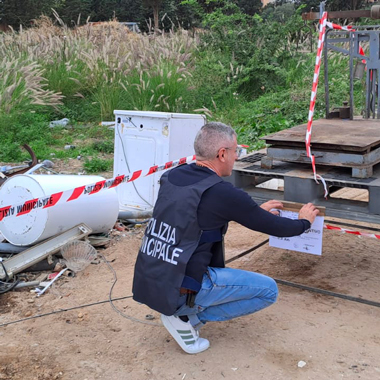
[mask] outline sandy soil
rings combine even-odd
[[[226,322],[210,323],[201,330],[201,335],[211,341],[211,348],[205,352],[194,356],[185,354],[161,325],[158,313],[136,303],[130,297],[134,262],[142,234],[142,227],[114,234],[110,247],[99,250],[109,263],[92,264],[74,277],[60,278],[49,291],[39,298],[26,289],[0,294],[0,379],[24,380],[77,379],[141,380],[236,379],[380,379],[380,332],[379,328],[380,308],[280,285],[280,297],[275,305],[256,314]],[[325,230],[323,253],[321,257],[272,248],[267,245],[229,264],[233,267],[256,271],[281,279],[380,302],[379,272],[380,266],[380,240],[358,237]],[[265,235],[254,232],[232,223],[227,236],[227,259],[266,239]],[[115,308],[107,301],[116,275],[117,281],[112,293],[113,298],[123,297],[113,303]],[[307,363],[302,369],[297,366],[300,361]],[[40,314],[53,313],[45,316],[34,318]],[[70,312],[59,310],[73,308]],[[138,319],[145,323],[140,323],[130,318]]]
[[[73,277],[60,278],[44,296],[38,297],[26,289],[0,294],[0,380],[101,379],[119,380],[224,379],[316,379],[380,379],[380,333],[379,326],[380,308],[280,285],[280,297],[275,305],[256,314],[225,322],[209,324],[201,330],[201,335],[211,341],[211,348],[205,352],[194,356],[185,354],[161,325],[158,313],[134,302],[130,297],[134,263],[143,232],[141,227],[121,232],[113,231],[111,245],[106,249],[97,249],[109,261],[93,264]],[[325,230],[322,257],[273,248],[266,245],[228,265],[232,267],[260,272],[276,278],[380,302],[380,289],[378,275],[380,267],[380,241]],[[232,223],[227,236],[227,260],[265,240],[268,236],[251,231]],[[82,161],[70,159],[70,172],[81,171]],[[67,162],[56,160],[54,170],[61,172],[67,169]],[[118,279],[112,291],[113,305],[108,300],[114,279]],[[368,193],[357,194],[359,200],[366,200]],[[297,366],[300,361],[307,363],[302,369]],[[102,173],[103,177],[110,178],[113,173]]]

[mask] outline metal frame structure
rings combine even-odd
[[[366,78],[365,82],[366,88],[366,100],[363,118],[367,118],[380,119],[380,93],[379,89],[380,77],[380,25],[374,26],[365,26],[357,27],[355,31],[331,30],[326,31],[324,50],[324,65],[325,87],[326,117],[328,120],[330,113],[329,84],[328,65],[328,51],[329,49],[349,56],[350,88],[350,119],[352,120],[354,116],[354,62],[355,58],[359,62],[364,59],[366,60]],[[368,44],[369,50],[368,54],[364,56],[359,53],[359,45]],[[338,46],[343,44],[348,44],[348,48]]]

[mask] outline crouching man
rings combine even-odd
[[[195,139],[194,145],[196,156],[196,163],[182,165],[163,174],[158,198],[153,211],[153,216],[147,226],[135,267],[133,286],[133,299],[161,313],[162,323],[184,351],[190,354],[196,354],[209,348],[209,340],[198,337],[200,328],[210,321],[223,321],[253,313],[271,305],[276,301],[278,293],[277,285],[272,278],[257,273],[225,267],[223,241],[229,222],[234,221],[250,229],[280,237],[286,237],[300,235],[310,227],[319,211],[311,203],[304,205],[300,211],[298,220],[277,217],[271,210],[282,208],[281,202],[270,201],[258,206],[248,194],[222,179],[223,177],[231,175],[234,163],[237,158],[237,143],[236,134],[231,127],[221,123],[211,122],[202,127]]]

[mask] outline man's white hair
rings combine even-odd
[[[194,144],[194,148],[197,159],[204,160],[209,160],[213,159],[217,156],[219,149],[225,147],[229,147],[234,141],[234,136],[236,136],[236,133],[231,126],[218,122],[211,122],[204,125],[197,134],[195,138]]]

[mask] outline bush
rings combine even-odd
[[[54,143],[51,131],[49,127],[49,115],[44,114],[32,113],[27,111],[22,114],[0,115],[0,132],[1,136],[0,143],[0,161],[21,161],[30,158],[29,154],[25,151],[20,149],[19,147],[27,143],[35,152],[38,158],[41,158],[46,152],[49,146]]]
[[[86,159],[83,166],[85,170],[89,173],[97,173],[111,170],[113,165],[113,159],[104,159],[96,158],[97,157],[90,159]]]
[[[104,153],[113,153],[114,151],[114,145],[113,141],[97,141],[92,144],[92,148],[96,151]]]

